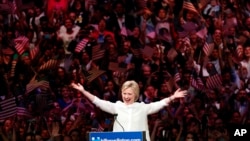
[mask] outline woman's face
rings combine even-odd
[[[211,0],[211,2],[210,2],[212,6],[216,6],[217,5],[217,1],[215,0]]]
[[[62,88],[62,92],[61,92],[63,97],[65,98],[70,96],[70,90],[68,88],[64,87]]]
[[[29,56],[26,56],[22,57],[22,59],[24,64],[29,65],[31,64],[31,60]]]
[[[79,10],[79,8],[80,10],[82,6],[80,1],[76,1],[76,3],[75,8]]]
[[[192,43],[196,43],[197,42],[197,38],[198,38],[196,34],[191,34],[190,39],[191,44]]]
[[[65,129],[68,131],[71,127],[73,124],[73,122],[72,121],[68,121],[66,124]]]
[[[112,44],[111,43],[108,47],[110,53],[113,52],[111,53],[115,52],[115,46]]]
[[[104,31],[106,27],[106,24],[104,20],[101,20],[98,25],[99,32],[100,31]]]
[[[194,17],[194,13],[190,11],[188,11],[186,17],[187,20],[192,20]]]
[[[19,128],[19,134],[20,136],[24,136],[25,135],[25,131],[24,128]]]
[[[169,92],[168,87],[166,83],[165,83],[161,85],[161,89],[160,89],[162,93],[165,93]]]
[[[76,13],[72,12],[69,14],[69,18],[74,21],[76,20]]]
[[[250,17],[248,18],[247,19],[245,24],[248,30],[250,29]]]
[[[151,98],[155,97],[155,88],[152,86],[148,86],[146,89],[147,95]]]
[[[161,55],[161,51],[160,51],[156,48],[155,47],[154,52],[152,57],[155,59],[160,59]]]
[[[115,42],[111,36],[107,35],[106,38],[106,42],[109,43],[114,43]]]
[[[244,53],[246,58],[250,58],[250,46],[249,46],[245,48]]]
[[[122,98],[123,102],[127,105],[133,104],[135,101],[135,94],[132,88],[128,88],[123,90],[122,91]]]
[[[236,51],[237,49],[237,53],[238,57],[242,57],[244,50],[243,46],[242,45],[238,45]]]
[[[57,71],[59,77],[64,77],[65,73],[66,72],[62,69],[60,67]]]
[[[72,21],[70,19],[66,19],[65,21],[65,25],[66,29],[72,29],[73,25]]]
[[[161,19],[167,18],[165,17],[167,16],[165,10],[161,9],[158,13],[158,17]]]
[[[113,90],[114,86],[112,82],[110,80],[107,84],[108,90]]]
[[[4,124],[4,128],[7,132],[8,131],[12,128],[12,121],[10,120],[6,120]]]
[[[236,123],[240,123],[241,121],[241,116],[238,112],[234,112],[231,119],[232,119],[232,122]]]
[[[65,136],[63,139],[63,141],[72,141],[72,140],[69,136]]]
[[[193,135],[189,133],[186,137],[186,140],[184,141],[193,141]]]
[[[89,57],[89,56],[86,52],[82,54],[82,59],[84,63],[88,63],[90,58]]]
[[[134,28],[133,32],[133,36],[137,38],[140,36],[140,30],[137,26],[136,28]]]

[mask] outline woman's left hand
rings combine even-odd
[[[176,90],[173,96],[175,98],[181,98],[185,97],[188,93],[188,91],[186,90],[181,90],[180,88]]]

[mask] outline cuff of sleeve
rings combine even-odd
[[[169,97],[164,100],[166,101],[164,101],[167,106],[169,105],[169,102],[170,104],[173,99],[170,97]]]
[[[161,104],[165,106],[168,106],[170,102],[170,99],[168,98],[164,98],[166,99],[161,100]]]

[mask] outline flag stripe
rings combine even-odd
[[[39,51],[39,46],[37,46],[32,49],[30,49],[30,59],[33,60],[35,58]]]
[[[190,79],[191,82],[191,86],[197,89],[198,90],[203,90],[204,89],[204,85],[202,81],[199,77],[195,79],[192,75],[191,77],[191,81]]]
[[[19,116],[32,117],[31,113],[25,108],[23,107],[17,107],[17,115]]]
[[[26,85],[26,94],[29,93],[38,87],[40,87],[49,88],[50,86],[48,81],[42,80],[38,82],[32,82]]]
[[[59,61],[55,60],[52,59],[48,61],[41,66],[40,66],[39,70],[52,69],[56,68],[58,63],[58,62]]]
[[[100,45],[95,45],[97,46],[93,46],[92,49],[92,60],[97,60],[103,58],[105,53],[105,50],[100,48]]]
[[[209,56],[210,53],[212,48],[211,49],[211,45],[210,47],[206,41],[203,46],[203,51],[207,57],[208,56]]]
[[[25,47],[28,43],[29,45],[29,39],[28,38],[24,36],[21,36],[19,37],[14,40],[15,44],[16,51],[17,51],[19,55],[23,54],[24,50],[25,52]]]
[[[77,45],[75,49],[75,52],[79,53],[80,52],[85,48],[89,40],[86,38],[85,38],[81,40]]]
[[[177,82],[181,80],[181,76],[179,72],[176,72],[174,76],[174,81]]]
[[[104,129],[99,123],[98,129],[97,127],[97,131],[101,132],[105,130]]]
[[[14,96],[13,98],[5,99],[7,100],[0,101],[0,109],[1,107],[0,116],[0,120],[3,120],[10,117],[15,115],[16,113],[16,102]]]
[[[220,75],[218,74],[214,74],[216,75],[210,76],[208,77],[206,83],[207,88],[214,89],[212,88],[216,88],[222,85],[222,80]]]
[[[207,35],[207,31],[208,32],[206,27],[203,28],[196,33],[196,35],[202,39],[205,39]]]
[[[106,50],[101,50],[95,53],[94,54],[92,58],[92,60],[98,60],[104,57],[105,51]]]

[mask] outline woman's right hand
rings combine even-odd
[[[84,92],[85,90],[83,86],[79,83],[75,84],[77,83],[71,83],[71,86],[75,89],[81,92]]]

